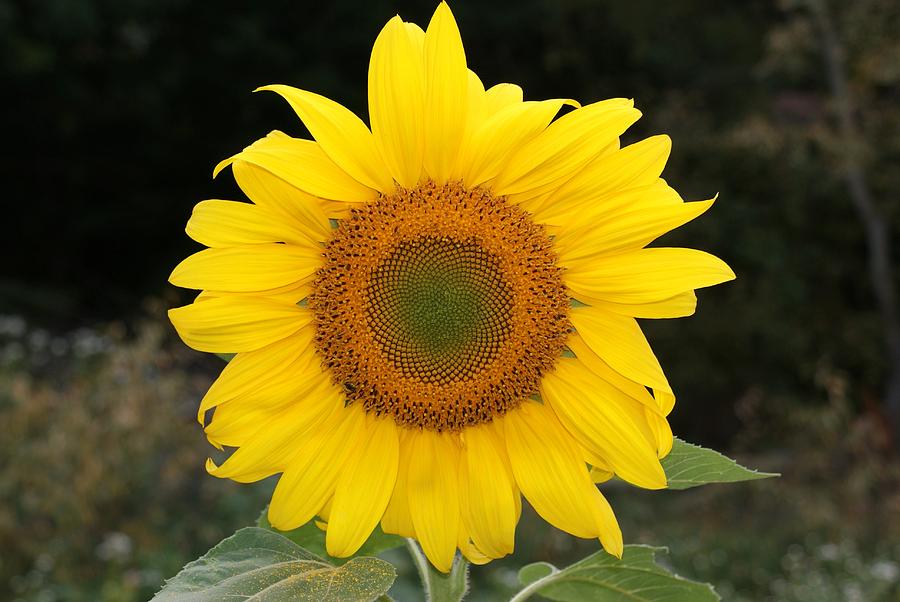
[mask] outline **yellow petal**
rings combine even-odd
[[[311,322],[312,313],[296,305],[275,302],[260,298],[223,297],[210,299],[169,310],[168,315],[183,341],[193,349],[215,353],[237,353],[255,350],[292,335]]]
[[[480,550],[496,559],[513,552],[516,518],[514,483],[508,467],[508,461],[502,458],[506,451],[502,441],[498,441],[489,425],[480,425],[467,428],[464,432],[464,469],[461,487],[466,491],[464,509],[465,517],[472,539]]]
[[[414,23],[408,22],[404,22],[404,25],[416,51],[421,54],[424,61],[425,36],[425,32],[421,27]],[[424,70],[424,62],[423,64],[423,72]]]
[[[255,351],[237,354],[226,366],[204,396],[198,410],[198,420],[202,426],[205,412],[218,405],[232,401],[252,401],[258,405],[269,406],[278,404],[298,395],[316,382],[316,378],[325,374],[313,345],[314,328],[311,324],[287,338]]]
[[[614,190],[600,196],[592,198],[587,202],[573,208],[562,202],[546,203],[546,207],[541,206],[542,219],[558,228],[560,237],[566,238],[571,231],[589,227],[599,220],[605,220],[634,210],[656,208],[682,204],[684,202],[680,195],[661,178],[657,178],[649,184],[620,190]],[[611,150],[593,162],[601,162],[604,158],[619,152],[617,150]],[[556,190],[547,199],[556,196]]]
[[[621,315],[642,318],[654,319],[661,318],[673,318],[689,316],[695,314],[697,303],[697,298],[694,291],[687,291],[667,299],[650,303],[628,304],[612,303],[595,300],[591,301],[592,306]]]
[[[511,105],[523,102],[523,91],[521,87],[515,84],[507,83],[501,83],[493,86],[485,91],[484,109],[485,117],[489,117],[503,109]]]
[[[268,171],[295,187],[311,195],[333,200],[351,202],[360,202],[372,200],[377,196],[376,190],[359,182],[331,160],[318,143],[309,140],[297,139],[276,131],[257,141],[243,151],[219,163],[214,170],[214,175],[235,161],[245,161]]]
[[[416,31],[406,26],[399,16],[395,16],[385,26],[375,41],[370,60],[368,76],[368,96],[370,119],[375,141],[393,178],[403,187],[410,188],[417,184],[421,176],[425,144],[424,129],[425,91],[424,76],[424,53],[414,37]]]
[[[311,278],[322,262],[321,249],[308,244],[302,246],[272,243],[247,246],[206,249],[190,256],[175,267],[169,279],[170,283],[185,288],[240,292],[261,291],[303,282]]]
[[[458,471],[459,449],[454,435],[426,430],[412,432],[408,479],[408,500],[410,513],[417,539],[430,562],[439,570],[446,573],[450,570],[457,547],[460,520]]]
[[[471,136],[474,132],[481,124],[485,116],[486,108],[486,93],[483,83],[477,74],[470,69],[467,69],[467,110],[466,135]]]
[[[493,558],[482,552],[474,542],[470,538],[468,532],[462,522],[460,524],[460,531],[457,544],[461,553],[471,564],[482,565],[489,563]]]
[[[647,248],[608,256],[596,257],[593,261],[580,263],[564,272],[564,278],[574,297],[587,303],[597,300],[623,304],[655,303],[694,289],[712,286],[735,278],[733,271],[722,261],[713,255],[695,249],[673,248]]]
[[[287,286],[263,291],[250,291],[246,292],[226,291],[204,290],[196,298],[197,301],[213,298],[230,296],[233,297],[249,296],[256,297],[264,297],[270,300],[290,304],[295,304],[306,298],[311,291],[311,281],[307,280],[299,283],[293,283]]]
[[[661,459],[668,455],[672,448],[674,440],[671,428],[665,416],[649,408],[644,408],[646,419],[651,428],[655,438],[658,457]]]
[[[654,397],[655,397],[659,405],[663,415],[668,415],[672,410],[676,400],[674,395],[671,391],[667,391],[664,389],[659,389],[653,388]]]
[[[573,175],[611,143],[640,117],[640,112],[634,109],[631,101],[623,99],[613,99],[592,104],[573,111],[558,119],[537,136],[521,147],[510,159],[492,185],[494,192],[501,195],[510,195],[556,184]]]
[[[538,513],[551,524],[578,537],[592,538],[599,535],[593,508],[593,485],[586,465],[581,458],[575,443],[550,408],[536,402],[526,401],[518,408],[506,414],[503,419],[507,446],[513,472],[519,488]]]
[[[485,90],[480,78],[472,71],[468,69],[467,103],[466,116],[463,134],[454,167],[450,173],[449,178],[455,181],[460,180],[470,161],[473,151],[473,138],[476,130],[483,124],[485,117]]]
[[[706,211],[712,204],[712,200],[687,203],[675,206],[661,207],[632,211],[625,214],[611,215],[606,219],[600,219],[590,226],[573,231],[567,241],[578,237],[579,243],[566,245],[566,250],[560,252],[560,264],[577,271],[589,271],[593,262],[598,256],[639,249],[648,244],[663,234],[694,219]]]
[[[580,452],[580,456],[590,467],[591,477],[594,482],[599,482],[594,479],[594,470],[598,467],[608,468],[611,470],[609,461],[604,457],[598,454],[596,450],[592,450],[582,445],[578,444],[577,446]],[[573,433],[573,438],[575,438],[577,443],[578,435]],[[571,432],[573,429],[567,429]]]
[[[297,397],[272,405],[264,405],[247,402],[227,402],[216,407],[210,423],[205,429],[205,433],[209,442],[220,449],[224,447],[242,447],[252,440],[256,436],[265,431],[261,431],[272,417],[295,405],[307,395],[318,395],[318,389],[323,388],[324,384],[320,382],[320,387],[302,392],[301,397]],[[277,469],[272,468],[270,474],[283,470],[283,466]]]
[[[593,487],[593,506],[595,518],[598,528],[600,541],[606,551],[620,559],[622,558],[624,547],[623,537],[616,518],[610,505],[606,499],[599,490]]]
[[[646,386],[627,377],[615,370],[589,347],[578,332],[573,332],[567,342],[567,346],[584,365],[596,375],[621,391],[626,395],[647,406],[647,411],[657,416],[665,417],[672,411],[675,401],[674,394],[654,388],[652,396]],[[657,441],[663,449],[666,444],[664,431],[657,434]],[[669,428],[667,423],[664,428]]]
[[[627,378],[652,388],[671,392],[671,388],[655,355],[636,321],[632,318],[611,313],[592,307],[575,307],[570,312],[570,318],[574,327],[588,347],[612,368]]]
[[[582,210],[594,200],[618,190],[652,184],[657,180],[665,165],[671,149],[671,141],[668,136],[662,135],[648,138],[592,161],[580,172],[561,186],[548,200],[542,211],[542,218],[552,222],[552,215]]]
[[[455,164],[465,127],[468,92],[468,74],[462,40],[455,20],[446,2],[440,2],[426,30],[424,44],[425,72],[425,145],[424,166],[426,171],[438,184],[446,182]]]
[[[650,392],[645,385],[627,378],[615,370],[589,347],[584,341],[580,333],[572,332],[567,341],[567,345],[581,363],[595,375],[631,398],[659,412],[660,407],[657,401]]]
[[[410,430],[401,428],[399,439],[399,464],[395,486],[381,522],[382,530],[386,533],[395,534],[404,537],[415,537],[415,531],[410,514],[409,507],[408,481],[409,465],[412,452]]]
[[[578,360],[564,358],[558,362],[555,370],[545,376],[541,383],[542,397],[548,401],[561,422],[583,447],[598,454],[609,462],[620,477],[640,487],[657,489],[666,487],[666,478],[656,453],[656,441],[646,421],[644,409],[648,407],[629,397],[605,381],[597,377]]]
[[[610,384],[629,397],[644,405],[644,414],[652,433],[659,459],[669,453],[673,442],[671,429],[665,417],[672,411],[675,399],[674,395],[657,391],[652,396],[644,385],[631,380],[614,370],[588,347],[577,332],[570,335],[568,346],[585,366],[599,378]],[[609,471],[610,466],[601,466],[598,475]],[[598,477],[592,472],[592,478],[598,483]]]
[[[186,227],[186,233],[194,240],[208,247],[225,247],[280,242],[288,242],[303,246],[311,246],[311,238],[294,225],[286,222],[282,217],[254,204],[221,200],[206,200],[196,204]]]
[[[544,130],[562,106],[572,101],[558,99],[538,102],[527,102],[512,104],[502,109],[486,120],[473,135],[467,169],[461,174],[467,186],[476,186],[496,177],[515,150]]]
[[[293,221],[295,227],[308,234],[311,239],[319,241],[327,240],[331,234],[331,226],[323,208],[323,200],[304,192],[262,168],[247,162],[239,160],[232,164],[233,174],[238,184],[250,200],[273,213],[281,214]]]
[[[351,451],[362,445],[365,432],[365,411],[358,403],[337,411],[301,445],[295,456],[289,462],[274,491],[268,513],[270,524],[280,530],[291,530],[304,524],[318,514],[332,496],[339,476],[346,467],[347,459]]]
[[[329,519],[331,506],[333,501],[332,497],[323,507],[320,511],[318,515],[322,520],[318,521],[319,520],[315,521],[316,527],[323,531],[327,531],[327,524]]]
[[[267,85],[259,88],[255,91],[271,91],[280,95],[290,104],[321,148],[335,164],[362,184],[384,193],[393,191],[393,182],[376,147],[372,134],[363,122],[353,112],[336,102],[318,94],[284,85]]]
[[[533,219],[545,225],[550,233],[555,234],[560,224],[578,224],[582,222],[570,212],[563,218],[550,220],[544,214],[544,207],[562,184],[566,182],[569,176],[555,180],[540,186],[508,195],[508,201],[521,207],[532,214]],[[620,147],[619,138],[614,138],[611,142],[599,150],[591,160],[595,161],[618,151]],[[572,175],[583,168],[578,168]]]
[[[591,480],[595,483],[602,483],[607,481],[611,479],[615,474],[613,470],[611,469],[599,466],[592,466],[590,472]]]
[[[360,445],[353,450],[355,457],[348,462],[338,480],[329,516],[329,521],[326,537],[326,547],[329,554],[336,557],[345,557],[354,554],[368,537],[383,515],[395,485],[397,476],[399,447],[397,427],[391,418],[368,416],[367,417],[367,433]]]
[[[232,401],[218,407],[210,424],[206,430],[207,436],[223,445],[239,447],[221,466],[206,465],[210,474],[222,478],[228,478],[241,482],[254,482],[285,470],[289,461],[296,453],[304,441],[319,429],[333,412],[343,410],[343,396],[340,389],[321,377],[317,386],[310,386],[307,392],[280,406],[272,407]]]
[[[281,407],[270,408],[247,404],[224,404],[216,407],[210,425],[204,430],[209,442],[220,450],[226,447],[240,447],[244,445],[266,425],[273,415],[285,408]],[[259,479],[279,471],[273,468]],[[257,479],[252,477],[244,482],[249,482]],[[207,466],[211,474],[216,474]]]

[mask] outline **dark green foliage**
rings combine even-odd
[[[646,546],[626,546],[621,560],[603,552],[598,552],[560,570],[544,562],[525,566],[519,572],[519,579],[523,587],[533,585],[541,597],[562,602],[618,602],[622,601],[645,602],[716,602],[720,599],[710,585],[689,581],[668,571],[656,563],[655,556],[666,549]],[[537,584],[540,579],[545,579],[541,585]]]
[[[370,602],[387,593],[396,576],[394,568],[385,561],[370,557],[356,557],[338,568],[305,550],[285,537],[266,529],[250,527],[241,530],[218,544],[202,557],[190,563],[177,575],[168,581],[162,590],[153,598],[154,602],[215,602],[231,598],[264,602]]]
[[[713,450],[690,444],[676,438],[671,452],[663,459],[662,463],[667,479],[667,488],[679,490],[712,483],[730,483],[774,477],[779,475],[745,468],[729,458]]]

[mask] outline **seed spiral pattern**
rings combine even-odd
[[[502,277],[498,260],[474,243],[427,237],[399,245],[374,271],[369,283],[367,309],[374,339],[385,355],[402,375],[429,383],[447,384],[476,374],[498,356],[508,334],[512,292]]]
[[[502,415],[536,392],[542,375],[551,369],[562,353],[570,327],[568,316],[569,300],[549,237],[524,211],[481,188],[467,189],[456,183],[439,186],[429,182],[414,189],[403,189],[352,209],[347,217],[340,220],[325,248],[323,265],[317,272],[308,302],[316,321],[316,348],[334,380],[345,388],[348,403],[362,403],[368,411],[389,415],[401,426],[454,431]]]

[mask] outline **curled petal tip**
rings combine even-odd
[[[213,178],[216,178],[220,172],[228,166],[235,160],[235,155],[219,162],[215,167],[213,171]]]

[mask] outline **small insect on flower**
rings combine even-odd
[[[394,16],[376,38],[369,67],[368,94],[371,128],[343,106],[313,93],[282,85],[263,86],[288,101],[316,140],[297,139],[275,131],[218,165],[215,174],[228,166],[252,203],[212,200],[198,203],[187,226],[188,235],[209,248],[187,258],[171,273],[172,284],[202,291],[193,304],[169,311],[171,320],[186,344],[201,351],[236,354],[202,400],[198,418],[215,409],[205,432],[213,445],[237,448],[225,462],[206,467],[215,476],[248,483],[281,473],[268,513],[272,526],[287,531],[318,517],[326,526],[327,551],[338,558],[354,554],[379,522],[385,532],[416,538],[435,567],[448,572],[457,549],[474,563],[511,554],[523,495],[550,524],[581,538],[597,538],[611,554],[622,554],[623,540],[613,511],[595,484],[614,475],[645,489],[667,486],[660,460],[673,446],[667,418],[676,399],[635,318],[671,318],[694,313],[695,291],[735,277],[721,260],[696,249],[645,247],[659,236],[701,215],[713,201],[685,202],[660,177],[671,147],[667,136],[656,136],[620,149],[619,136],[641,116],[629,99],[610,99],[582,106],[571,100],[524,101],[521,87],[503,82],[487,89],[468,66],[457,25],[448,6],[441,2],[425,31]]]

